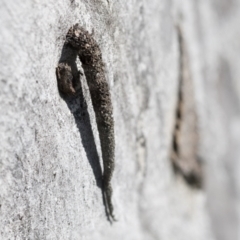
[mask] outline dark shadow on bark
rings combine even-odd
[[[73,49],[68,46],[64,45],[62,51],[59,63],[66,62],[71,66],[72,71],[74,80],[73,81],[73,86],[76,91],[76,93],[70,96],[63,94],[59,91],[59,94],[66,103],[69,109],[73,115],[82,141],[82,144],[85,150],[88,160],[93,171],[94,176],[96,181],[96,185],[102,190],[102,194],[103,202],[105,209],[106,216],[108,216],[106,203],[105,202],[103,186],[103,174],[100,163],[100,159],[98,154],[92,129],[91,124],[90,117],[87,108],[87,104],[83,94],[81,81],[80,80],[80,75],[82,75],[77,68],[76,61],[77,55],[73,50]]]

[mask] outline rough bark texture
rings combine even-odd
[[[204,0],[200,1],[184,0],[123,0],[119,1],[105,0],[84,1],[80,0],[46,1],[26,0],[18,2],[11,0],[3,0],[0,10],[0,64],[0,227],[0,239],[34,239],[135,240],[217,239],[224,240],[239,239],[240,161],[240,79],[240,40],[239,18],[240,14],[240,0]],[[115,125],[115,171],[112,179],[114,211],[118,221],[111,225],[107,220],[99,182],[102,177],[102,156],[95,116],[86,79],[82,77],[80,98],[65,102],[59,95],[55,72],[68,29],[77,22],[90,32],[94,31],[94,37],[101,50],[113,103],[113,113]],[[202,188],[195,188],[182,178],[183,172],[175,173],[172,166],[171,157],[176,121],[176,110],[178,106],[181,77],[181,54],[178,30],[180,26],[185,45],[185,65],[191,80],[191,98],[194,104],[198,138],[197,145],[189,154],[183,140],[179,146],[187,162],[196,158],[201,160],[203,184]],[[180,134],[188,134],[186,129],[187,123],[183,122],[184,130]],[[81,62],[76,63],[81,69]]]

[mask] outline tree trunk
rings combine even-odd
[[[0,239],[34,239],[133,240],[174,240],[178,239],[211,240],[215,239],[238,240],[240,184],[240,99],[239,68],[240,34],[239,22],[240,10],[240,0],[204,0],[200,1],[184,0],[151,0],[120,1],[106,0],[86,1],[82,0],[40,1],[25,0],[18,2],[11,0],[3,0],[0,12],[1,47],[0,52],[0,140]],[[115,146],[115,167],[111,181],[113,192],[112,201],[117,222],[110,223],[107,217],[102,184],[103,166],[101,143],[88,84],[78,58],[77,63],[81,81],[78,98],[65,98],[59,93],[55,70],[64,51],[63,47],[68,29],[77,23],[90,33],[100,47],[113,107]]]

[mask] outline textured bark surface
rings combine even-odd
[[[18,3],[12,0],[3,0],[0,10],[0,64],[0,227],[0,239],[82,239],[87,240],[116,239],[136,240],[217,239],[238,239],[239,217],[240,177],[240,84],[239,80],[240,72],[240,30],[239,26],[240,0],[171,0],[131,0],[125,1],[99,0],[87,1],[79,0],[47,1],[25,0]],[[112,180],[114,212],[118,221],[111,225],[107,220],[99,182],[102,177],[102,156],[95,116],[86,80],[83,76],[81,97],[71,102],[64,101],[59,95],[55,72],[68,29],[77,22],[92,33],[101,50],[113,103],[113,113],[115,125],[115,169]],[[194,188],[173,170],[171,159],[172,144],[175,126],[181,70],[180,44],[177,27],[181,27],[186,49],[187,67],[192,84],[191,97],[195,107],[198,139],[194,157],[201,159],[203,170],[203,188]],[[81,69],[81,62],[76,63]],[[184,156],[189,157],[187,150]],[[186,128],[182,134],[187,134]]]

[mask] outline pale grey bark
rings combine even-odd
[[[240,0],[204,0],[200,1],[186,0],[139,0],[131,1],[95,0],[31,1],[2,0],[0,11],[0,63],[0,227],[0,239],[87,239],[165,240],[188,239],[200,240],[222,239],[226,240],[239,239],[240,152],[240,66],[240,30],[239,26]],[[69,104],[59,96],[55,73],[67,31],[74,23],[79,23],[90,32],[94,31],[94,36],[101,49],[112,96],[115,125],[116,164],[112,182],[114,211],[118,221],[110,226],[106,218],[101,189],[99,184],[102,172],[101,151],[95,117],[86,80],[82,78],[82,101]],[[172,169],[171,152],[179,85],[180,61],[179,41],[177,27],[181,27],[188,59],[188,71],[192,81],[199,136],[197,156],[203,161],[204,183],[204,188],[194,188]]]

